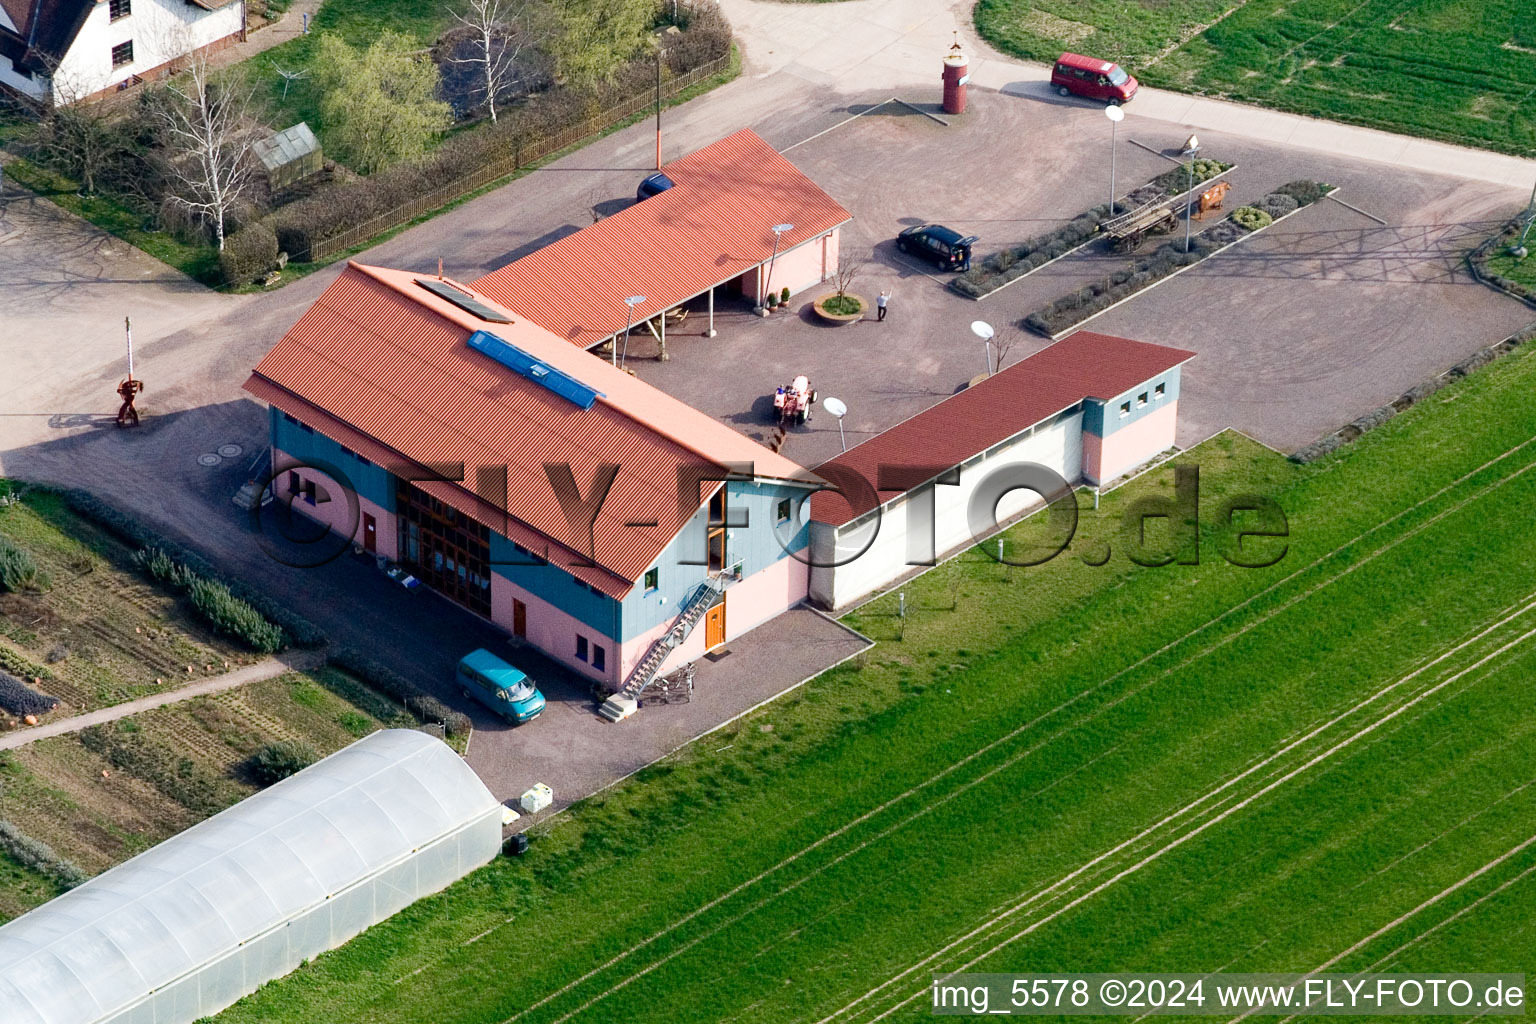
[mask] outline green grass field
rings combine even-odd
[[[1202,466],[1202,556],[1199,564],[1137,569],[1118,556],[1100,569],[1084,564],[1123,541],[1110,527],[1131,500],[1172,491],[1165,466],[1110,494],[1069,554],[1039,569],[1004,570],[975,551],[909,585],[905,629],[885,598],[849,618],[882,642],[864,656],[552,821],[523,861],[500,861],[231,1008],[220,1021],[487,1024],[591,1022],[858,1022],[925,1019],[928,977],[943,970],[1310,970],[1382,930],[1334,968],[1524,970],[1536,900],[1536,824],[1535,559],[1528,509],[1536,497],[1535,355],[1520,350],[1320,463],[1300,468],[1236,435],[1223,435],[1181,458]],[[1286,557],[1269,569],[1238,569],[1216,556],[1231,535],[1212,518],[1226,496],[1255,490],[1278,498],[1292,525]]]
[[[1536,111],[1530,103],[1536,83],[1536,5],[1520,0],[1063,0],[979,0],[975,16],[978,31],[996,46],[1022,57],[1051,62],[1065,49],[1120,61],[1146,84],[1225,97],[1310,115],[1519,154],[1536,152]]]

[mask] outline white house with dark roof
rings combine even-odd
[[[0,86],[36,104],[64,105],[168,74],[173,62],[195,52],[217,50],[244,37],[245,0],[0,0]]]

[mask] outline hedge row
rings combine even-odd
[[[993,254],[973,265],[970,270],[951,280],[951,288],[972,298],[979,298],[1033,271],[1095,237],[1101,222],[1111,217],[1110,204],[1104,203],[1085,211],[1064,225]],[[1123,213],[1166,195],[1179,195],[1186,189],[1188,172],[1185,165],[1156,177],[1133,190],[1116,203],[1116,213]],[[1209,159],[1194,160],[1194,181],[1198,184],[1230,169],[1232,165]]]
[[[523,149],[587,123],[613,105],[654,90],[655,63],[648,55],[622,67],[605,85],[592,89],[558,87],[535,95],[501,114],[497,122],[451,136],[423,160],[390,168],[368,177],[331,185],[300,201],[282,207],[268,219],[279,248],[297,262],[308,262],[319,244],[493,166],[520,162]],[[730,27],[713,2],[690,4],[684,29],[667,41],[667,68],[675,78],[730,54]]]
[[[328,657],[329,663],[361,679],[376,690],[398,701],[422,721],[440,723],[447,734],[453,736],[467,736],[473,724],[468,716],[451,708],[440,700],[426,693],[422,689],[399,673],[352,649],[338,648],[331,651]]]
[[[0,847],[14,859],[26,867],[51,878],[66,890],[82,885],[89,876],[70,860],[56,853],[49,844],[26,835],[10,821],[0,819]]]
[[[133,555],[132,562],[153,579],[185,591],[193,608],[215,629],[241,642],[254,651],[270,655],[286,646],[286,637],[280,627],[269,621],[249,603],[236,597],[225,583],[203,577],[177,562],[157,546],[144,547]]]
[[[1022,321],[1023,327],[1049,337],[1145,288],[1180,269],[1201,261],[1224,244],[1208,236],[1209,229],[1192,239],[1189,251],[1184,251],[1182,241],[1165,243],[1149,255],[1101,280],[1054,300]]]
[[[1099,223],[1108,216],[1110,205],[1106,203],[1084,212],[1065,225],[988,256],[951,281],[951,287],[965,295],[978,298],[1056,259],[1092,238],[1097,232]]]
[[[1392,402],[1362,416],[1336,431],[1294,452],[1289,458],[1299,463],[1310,463],[1336,450],[1480,368],[1536,338],[1536,324],[1532,324],[1495,345],[1481,350],[1439,375],[1413,387]]]
[[[1254,205],[1239,207],[1230,216],[1192,236],[1189,252],[1185,252],[1182,241],[1165,243],[1149,255],[1138,259],[1132,266],[1057,299],[1023,319],[1022,327],[1051,337],[1187,266],[1193,265],[1252,231],[1267,227],[1275,215],[1270,210],[1295,211],[1299,202],[1295,192],[1307,193],[1307,187],[1323,188],[1314,182],[1291,182]]]
[[[281,627],[295,645],[306,648],[318,648],[326,642],[324,634],[289,606],[271,599],[236,581],[224,579],[207,560],[189,549],[168,540],[127,514],[87,492],[76,490],[57,491],[72,512],[89,521],[132,548],[155,548],[196,576],[223,583],[235,597],[251,606],[267,620]]]

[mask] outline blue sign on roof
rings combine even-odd
[[[606,397],[601,393],[565,373],[538,360],[530,354],[488,331],[480,330],[470,335],[467,341],[469,347],[483,354],[585,410],[591,408],[597,397]]]

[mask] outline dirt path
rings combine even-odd
[[[90,726],[118,720],[148,710],[200,696],[222,692],[243,685],[274,677],[290,671],[305,671],[319,667],[324,661],[324,655],[318,652],[294,651],[225,674],[172,690],[0,736],[0,750],[18,748],[36,740],[67,734]]]

